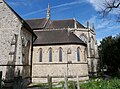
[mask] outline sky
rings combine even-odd
[[[100,8],[102,4],[102,1],[104,0],[4,0],[23,18],[24,19],[42,18],[46,18],[46,10],[49,2],[51,10],[51,19],[54,20],[67,19],[76,18],[77,22],[78,21],[85,26],[86,26],[86,22],[89,21],[91,26],[93,22],[95,26],[96,37],[99,45],[100,40],[108,36],[115,36],[115,35],[120,33],[120,23],[118,23],[115,21],[111,19],[105,18],[101,18],[98,12],[99,10],[100,12]],[[116,14],[116,11],[115,11],[111,13],[113,14],[112,15]]]

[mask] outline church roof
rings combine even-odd
[[[45,31],[34,31],[37,36],[38,37],[34,43],[34,46],[40,45],[38,46],[43,45],[59,45],[62,44],[60,45],[64,44],[62,45],[69,44],[78,44],[85,45],[85,46],[87,45],[74,34],[74,33],[67,30],[49,30]]]
[[[50,29],[48,28],[57,29],[69,28],[67,27],[72,28],[76,28],[74,27],[75,21],[74,19],[60,20],[51,20],[44,18],[41,19],[36,19],[26,20],[26,21],[30,26],[32,29],[36,29],[37,30],[38,29],[47,28]],[[78,28],[86,28],[84,26],[77,21],[76,20],[76,24]]]
[[[39,28],[44,28],[45,24],[47,21],[47,19],[46,18],[43,18],[39,19],[34,19],[26,20],[26,21],[32,29],[39,29],[37,28],[41,29]]]
[[[65,28],[69,28],[67,27],[71,28],[75,28],[74,27],[75,20],[73,19],[70,19],[66,20],[53,20],[51,25],[53,25],[51,26],[56,29],[59,28],[57,29]],[[84,26],[77,21],[76,20],[76,24],[78,28],[86,28]]]

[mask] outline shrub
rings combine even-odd
[[[96,79],[88,81],[88,83],[83,84],[79,85],[83,88],[88,89],[120,89],[120,79],[115,78],[110,80]]]

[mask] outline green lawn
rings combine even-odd
[[[94,79],[90,80],[86,83],[80,85],[82,88],[87,89],[120,89],[120,79],[115,78],[113,79],[108,80],[98,79]]]
[[[91,79],[85,82],[80,82],[80,85],[81,89],[120,89],[120,79],[116,78],[114,78],[109,80],[105,80],[98,78],[94,79]],[[64,82],[61,82],[56,85],[53,84],[53,89],[63,89]],[[69,81],[68,86],[69,84],[69,89],[73,89],[73,86],[77,85],[76,84],[76,82]],[[36,84],[31,87],[37,87],[35,86],[40,87],[46,87],[49,85],[38,83],[40,84]]]
[[[95,79],[90,79],[89,81],[85,81],[87,82],[85,83],[80,84],[81,89],[120,89],[120,79],[116,78],[111,79],[109,80],[105,80],[97,78]],[[73,89],[73,85],[72,82],[69,82],[69,89]],[[52,88],[55,89],[64,89],[61,87],[57,88]]]

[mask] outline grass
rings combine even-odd
[[[120,79],[116,78],[111,79],[109,80],[105,80],[98,78],[94,79],[91,79],[83,83],[80,82],[80,85],[81,89],[120,89]],[[60,82],[56,85],[53,84],[53,89],[63,89],[63,86],[65,82]],[[48,85],[47,84],[37,83],[39,84],[34,84],[31,86],[28,87],[48,87]],[[75,88],[76,82],[70,81],[68,82],[68,86],[69,88],[67,89],[73,89],[74,86]],[[62,87],[59,86],[60,84],[61,86]]]
[[[81,83],[80,85],[81,89],[120,89],[120,79],[116,78],[111,79],[109,80],[105,80],[98,78],[94,79],[91,79],[85,83]],[[71,81],[70,80],[68,84],[69,84],[68,88],[69,86],[69,89],[73,89],[73,82]],[[52,88],[55,89],[64,89],[61,87],[57,88]],[[76,82],[75,83],[76,85]]]
[[[87,89],[120,89],[120,79],[115,78],[113,79],[107,80],[99,79],[95,79],[91,80],[86,83],[80,85],[82,88]]]

